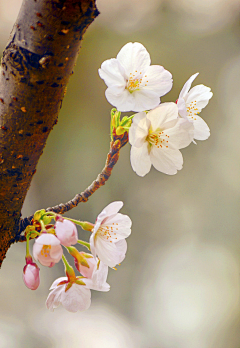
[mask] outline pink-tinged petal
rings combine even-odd
[[[180,151],[178,150],[169,149],[163,148],[159,149],[154,146],[153,145],[150,155],[151,161],[154,167],[159,171],[169,175],[173,175],[177,173],[177,169],[178,170],[182,169],[183,161],[182,155]]]
[[[172,78],[172,74],[161,66],[157,65],[152,65],[147,68],[143,76],[141,84],[142,88],[146,90],[150,90],[153,91],[160,97],[164,95],[170,91],[172,87],[173,82]]]
[[[187,119],[187,114],[186,103],[184,99],[183,98],[179,98],[177,102],[178,110],[180,116],[186,119]]]
[[[193,120],[191,119],[193,118],[189,118],[192,122],[194,127],[194,139],[199,140],[207,140],[210,135],[210,130],[207,124],[201,117],[197,116],[195,116]]]
[[[35,243],[43,245],[50,245],[54,246],[56,245],[60,245],[60,242],[58,238],[52,234],[50,233],[45,233],[41,234],[36,240],[35,238]]]
[[[91,302],[91,293],[89,289],[88,289],[84,286],[73,283],[72,285],[66,292],[62,293],[61,300],[61,302],[64,308],[70,312],[74,312],[87,310],[90,306]]]
[[[133,97],[134,104],[132,110],[132,111],[139,112],[147,110],[152,109],[159,105],[160,101],[160,97],[159,96],[156,92],[152,90],[148,90],[144,88],[142,88],[140,89],[135,91],[131,94]]]
[[[151,62],[149,53],[143,45],[137,42],[134,43],[130,42],[123,46],[122,48],[118,54],[117,59],[123,67],[128,75],[137,71],[138,73],[140,72],[144,72],[147,67],[149,66]]]
[[[192,102],[196,103],[197,112],[199,112],[206,106],[213,95],[210,88],[203,85],[197,85],[192,88],[186,96],[185,98],[187,106]]]
[[[68,220],[64,219],[65,220],[61,221],[58,220],[55,225],[55,231],[58,239],[60,240],[61,244],[67,247],[68,247],[77,243],[78,239],[78,234],[76,226],[74,223]]]
[[[168,143],[166,144],[166,141],[164,141],[165,145],[167,145],[168,144],[169,149],[179,149],[184,148],[190,144],[193,140],[194,136],[194,128],[192,123],[188,119],[178,118],[179,119],[175,120],[165,123],[162,127],[163,133],[163,139],[165,134],[166,136],[167,134]]]
[[[146,114],[145,112],[141,112],[137,114],[133,117],[133,121],[131,126],[129,130],[129,141],[132,146],[138,147],[142,146],[145,141],[149,131],[150,125],[151,125],[149,120],[147,119]]]
[[[63,249],[62,249],[61,245],[57,246],[52,246],[51,250],[50,251],[50,257],[52,258],[52,262],[56,263],[59,262],[62,257],[63,253]]]
[[[147,141],[140,147],[138,147],[132,146],[130,154],[130,157],[131,165],[133,169],[138,175],[143,177],[144,176],[150,171],[151,167],[151,162],[148,147],[149,145]]]
[[[87,288],[90,289],[98,291],[108,291],[110,290],[110,286],[106,281],[108,273],[108,266],[106,265],[102,262],[99,263],[99,267],[97,270],[97,266],[95,269],[92,276],[92,279],[84,279],[84,281],[86,285]]]
[[[50,292],[47,298],[46,303],[47,308],[51,311],[52,311],[56,308],[61,304],[61,299],[62,295],[65,291],[65,285],[61,285]]]
[[[116,93],[116,89],[114,89],[110,87],[106,90],[105,95],[109,103],[116,107],[118,111],[124,112],[131,111],[135,111],[134,109],[135,101],[132,94],[126,89],[122,90],[119,89],[118,93]]]
[[[92,275],[94,271],[97,266],[97,261],[95,257],[87,257],[86,260],[88,264],[89,267],[83,266],[80,262],[79,265],[79,270],[82,275],[87,278],[92,278]],[[90,255],[89,253],[88,255]]]
[[[112,58],[114,59],[109,59],[103,62],[100,69],[98,71],[100,76],[104,81],[108,87],[115,86],[121,87],[125,88],[127,76],[125,78],[125,72],[123,68],[116,58]]]
[[[178,117],[178,108],[176,104],[177,103],[170,102],[168,103],[164,103],[159,105],[159,106],[152,110],[147,114],[147,118],[150,120],[151,124],[151,129],[152,131],[161,130],[163,124],[169,121],[176,120]]]
[[[68,278],[66,277],[61,277],[57,279],[52,283],[52,284],[50,288],[50,290],[57,288],[59,283],[63,281],[68,281]]]
[[[192,75],[187,81],[184,85],[179,95],[179,98],[184,98],[188,92],[190,88],[192,83],[198,75],[200,73],[195,73],[197,74]]]

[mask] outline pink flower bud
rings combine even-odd
[[[76,226],[74,223],[68,220],[65,219],[64,218],[62,222],[59,218],[56,223],[55,226],[55,230],[56,234],[62,245],[68,247],[77,243],[78,239],[78,234]]]
[[[25,284],[28,288],[32,290],[36,290],[38,287],[40,283],[39,270],[39,268],[36,263],[34,263],[31,261],[26,259],[27,263],[24,267],[23,270],[23,279]]]

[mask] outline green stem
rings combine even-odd
[[[26,257],[27,257],[31,256],[29,250],[29,237],[31,236],[27,235],[26,238]]]
[[[84,246],[89,250],[91,251],[90,247],[90,243],[85,242],[81,240],[78,240],[78,243]]]
[[[42,230],[45,230],[45,225],[42,219],[39,220],[39,221],[41,225]]]

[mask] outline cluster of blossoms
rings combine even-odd
[[[50,289],[51,291],[47,299],[46,304],[48,309],[53,310],[61,304],[69,311],[74,312],[88,309],[91,302],[91,294],[90,290],[105,291],[109,291],[110,287],[106,281],[108,273],[108,267],[114,268],[124,260],[127,248],[126,238],[131,234],[131,221],[129,217],[118,212],[123,206],[123,202],[113,202],[106,207],[99,215],[96,220],[95,224],[66,218],[54,213],[43,210],[37,211],[34,215],[32,225],[28,226],[25,233],[27,242],[26,253],[26,264],[23,270],[23,279],[26,285],[29,289],[36,290],[40,284],[39,269],[38,265],[34,262],[29,252],[29,239],[36,239],[33,248],[33,255],[34,259],[44,266],[52,267],[62,259],[65,266],[66,277],[62,277],[55,280]],[[83,229],[91,232],[89,243],[79,240],[76,224],[81,226]],[[76,276],[74,270],[68,263],[63,253],[63,246],[67,250],[70,255],[74,257],[75,265],[76,269],[81,275]],[[79,252],[73,245],[78,243],[90,249],[91,253]],[[54,218],[56,224],[50,224]]]
[[[116,59],[110,59],[102,63],[99,74],[108,87],[106,91],[106,98],[115,107],[111,112],[111,137],[118,136],[128,133],[131,150],[130,160],[133,170],[140,176],[146,175],[150,170],[152,165],[159,171],[171,175],[175,174],[182,168],[183,158],[180,150],[196,140],[206,140],[210,134],[209,128],[205,122],[198,114],[208,103],[212,95],[210,88],[203,85],[191,86],[198,73],[190,77],[183,87],[176,102],[168,102],[160,104],[160,98],[172,89],[172,74],[159,65],[151,65],[149,53],[141,43],[128,43],[119,52]],[[112,202],[97,217],[95,224],[87,222],[64,218],[60,215],[42,210],[35,213],[32,225],[28,226],[25,233],[27,242],[26,263],[23,272],[23,278],[27,287],[33,290],[37,289],[40,283],[39,268],[32,258],[29,252],[29,240],[34,238],[33,255],[34,259],[44,266],[52,267],[62,259],[65,266],[66,277],[62,277],[55,280],[52,285],[46,303],[47,307],[52,310],[62,304],[67,310],[74,312],[87,309],[91,302],[91,290],[104,291],[109,291],[110,287],[107,282],[108,267],[113,268],[124,260],[127,248],[126,238],[131,234],[131,221],[129,217],[118,213],[123,206],[123,202]],[[86,242],[78,239],[78,232],[75,224],[80,225],[83,229],[91,232],[90,241]],[[63,246],[74,259],[76,269],[81,275],[77,276],[63,254]],[[77,243],[87,247],[92,253],[80,252],[73,246]],[[121,117],[121,112],[137,111],[134,115]],[[53,219],[55,223],[51,224]]]
[[[118,119],[120,119],[120,112],[134,111],[138,113],[129,117],[124,117],[117,125],[117,134],[121,134],[121,132],[129,131],[129,141],[132,147],[130,158],[133,170],[140,176],[144,176],[149,172],[152,164],[158,170],[166,174],[172,175],[182,168],[183,162],[183,158],[179,149],[185,148],[192,142],[196,140],[205,140],[209,137],[210,131],[208,126],[202,118],[198,115],[201,111],[208,103],[212,95],[210,88],[203,85],[198,85],[190,89],[192,83],[199,73],[197,73],[190,77],[183,87],[180,93],[176,103],[171,102],[160,104],[160,98],[171,90],[172,86],[172,74],[159,65],[150,65],[150,55],[142,44],[136,42],[126,44],[118,53],[117,58],[109,59],[103,62],[99,71],[99,75],[105,82],[108,87],[105,94],[107,99],[116,109]],[[115,120],[113,120],[113,128],[115,125]]]

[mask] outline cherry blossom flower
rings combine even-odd
[[[150,56],[145,47],[141,44],[137,42],[133,43],[129,42],[121,49],[116,58],[109,59],[103,62],[99,70],[99,74],[108,87],[105,93],[108,102],[114,106],[120,111],[142,111],[151,109],[160,104],[160,97],[164,95],[170,91],[172,87],[172,76],[170,72],[166,70],[161,66],[157,65],[150,66],[151,63]]]
[[[76,225],[72,222],[66,219],[62,218],[57,220],[55,226],[55,231],[58,239],[60,240],[61,244],[67,247],[68,247],[77,243],[78,239],[78,234]]]
[[[183,158],[179,149],[186,147],[193,141],[193,124],[187,120],[178,117],[178,106],[174,103],[164,103],[147,113],[143,112],[139,113],[134,116],[132,124],[129,131],[129,141],[132,146],[130,159],[133,170],[140,176],[145,176],[150,170],[152,164],[157,170],[170,175],[176,174],[182,167],[183,163]]]
[[[125,240],[131,233],[131,219],[126,215],[118,213],[118,211],[122,208],[123,204],[122,202],[113,202],[103,209],[103,210],[98,216],[95,223],[92,234],[90,238],[90,245],[91,251],[94,257],[98,256],[101,262],[110,267],[113,267],[123,261],[125,257],[126,252],[127,248],[127,244]]]
[[[33,248],[33,255],[35,259],[39,261],[42,265],[50,267],[53,267],[55,263],[59,262],[62,256],[63,252],[60,242],[58,238],[52,234],[48,233],[43,233],[36,239]]]
[[[52,311],[56,308],[61,304],[67,310],[71,312],[83,311],[89,309],[91,302],[91,293],[89,288],[85,284],[83,279],[79,280],[76,278],[75,282],[70,282],[68,277],[60,277],[54,281],[50,289],[51,291],[48,296],[46,301],[46,305],[48,309]]]
[[[80,264],[79,265],[79,270],[82,275],[87,278],[92,280],[92,282],[88,282],[86,279],[86,285],[90,286],[91,289],[99,291],[107,291],[111,290],[109,285],[106,281],[108,273],[108,266],[99,260],[93,257],[87,257],[87,262],[89,266],[89,268]]]
[[[25,284],[28,288],[32,290],[36,290],[38,287],[40,283],[39,268],[36,263],[33,262],[31,257],[26,257],[26,264],[23,269],[23,279]]]
[[[199,73],[196,73],[190,77],[183,87],[180,93],[179,97],[177,101],[177,105],[179,110],[179,115],[193,123],[194,129],[194,139],[199,140],[206,140],[210,135],[210,130],[208,126],[204,120],[200,117],[198,115],[205,106],[206,106],[213,95],[210,88],[203,85],[199,85],[195,86],[191,89],[190,88],[192,83]]]

